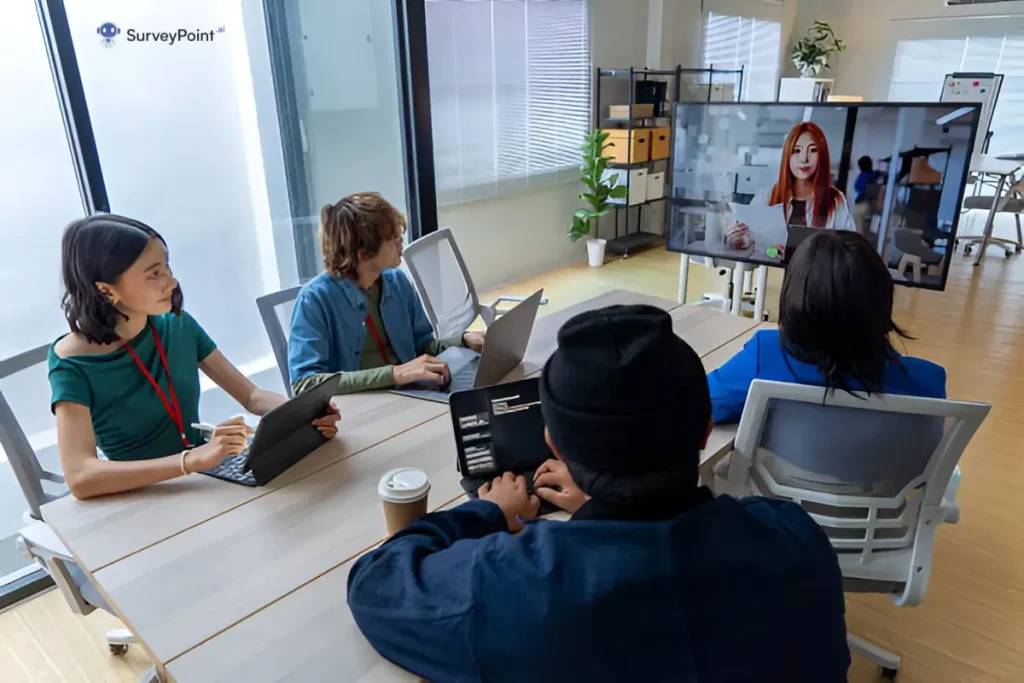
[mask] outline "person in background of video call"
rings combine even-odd
[[[787,225],[801,225],[819,228],[849,230],[855,230],[854,219],[845,195],[832,184],[830,155],[827,140],[821,128],[812,122],[801,122],[791,130],[784,144],[778,180],[770,192],[760,191],[753,198],[751,205],[783,205]],[[726,233],[726,243],[732,249],[744,249],[750,246],[749,227],[742,223],[737,223]]]

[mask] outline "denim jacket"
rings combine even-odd
[[[292,384],[313,374],[354,371],[358,369],[367,331],[365,323],[367,312],[366,296],[353,280],[323,273],[303,286],[296,299],[292,315],[288,349],[289,374]],[[402,364],[413,360],[433,337],[433,330],[413,286],[406,275],[398,269],[388,269],[381,272],[381,291],[380,311],[388,341]]]

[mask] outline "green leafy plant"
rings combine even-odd
[[[846,48],[846,44],[837,37],[829,24],[821,21],[814,21],[807,34],[798,41],[794,47],[792,54],[792,61],[804,77],[816,75],[823,69],[827,69],[829,57],[833,54],[842,53]]]
[[[573,242],[596,233],[597,221],[611,210],[610,199],[625,199],[627,195],[627,186],[618,184],[618,175],[612,174],[605,178],[604,174],[613,158],[604,155],[604,151],[609,145],[607,141],[610,134],[598,129],[587,134],[585,141],[579,148],[583,153],[580,170],[582,182],[587,189],[578,196],[587,202],[588,207],[577,209],[573,212],[572,223],[569,229],[569,238]]]

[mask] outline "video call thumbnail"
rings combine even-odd
[[[669,250],[714,259],[784,267],[787,255],[815,229],[857,230],[875,245],[898,283],[937,289],[944,287],[979,118],[980,104],[904,104],[840,105],[832,103],[798,104],[685,103],[676,105],[673,158],[672,211],[667,238]]]

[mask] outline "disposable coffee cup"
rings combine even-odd
[[[421,469],[407,467],[393,470],[385,474],[379,481],[378,492],[381,499],[388,535],[393,535],[426,513],[430,483],[428,477]]]

